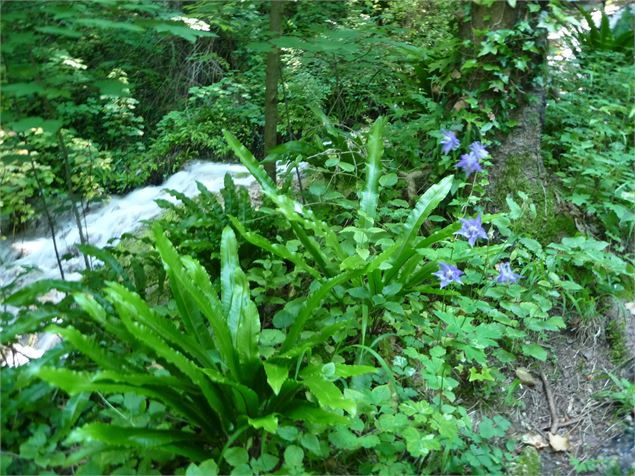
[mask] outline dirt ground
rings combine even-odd
[[[617,367],[611,360],[611,349],[602,328],[598,325],[597,332],[563,332],[553,336],[549,344],[553,357],[543,364],[530,368],[531,375],[536,381],[534,385],[522,385],[519,394],[519,402],[508,415],[518,439],[525,442],[522,460],[529,463],[524,468],[518,467],[512,474],[572,475],[586,472],[590,474],[635,475],[635,414],[618,414],[616,405],[607,400],[597,397],[600,392],[613,389],[614,385],[607,376],[608,372],[634,382],[635,374],[635,342],[627,340],[626,345],[631,355],[626,357],[626,361]],[[549,433],[552,429],[554,412],[559,424],[554,434],[562,438],[556,438],[553,442],[568,449],[557,452],[551,447]],[[635,315],[631,315],[627,324],[631,329],[635,327]],[[545,380],[554,406],[550,408],[549,399],[545,390]],[[584,463],[576,468],[572,462],[574,458]]]

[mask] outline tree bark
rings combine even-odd
[[[278,47],[272,45],[271,49],[267,55],[266,72],[265,106],[264,111],[265,118],[264,135],[264,152],[265,158],[269,151],[277,145],[277,125],[278,121],[277,102],[277,93],[280,74],[280,51]],[[282,23],[284,4],[283,0],[272,0],[270,6],[270,32],[272,40],[278,37],[282,34]],[[275,182],[276,178],[276,165],[274,161],[270,163],[265,163],[264,167],[268,174]]]

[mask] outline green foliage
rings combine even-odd
[[[173,111],[164,116],[158,124],[159,138],[151,145],[150,156],[156,158],[169,157],[163,174],[173,173],[188,159],[201,156],[216,159],[224,159],[227,155],[228,149],[222,135],[222,128],[227,124],[231,125],[231,130],[252,146],[258,135],[254,133],[263,126],[260,103],[264,100],[257,84],[260,76],[253,77],[247,76],[246,84],[242,83],[244,77],[229,76],[210,86],[194,87],[190,89],[188,101],[185,109],[181,111]]]
[[[3,136],[0,145],[0,199],[3,205],[0,219],[17,227],[29,221],[40,208],[43,202],[42,194],[47,201],[52,199],[56,207],[64,208],[68,203],[68,196],[65,172],[60,145],[60,136],[64,142],[72,174],[70,178],[70,188],[73,193],[92,201],[99,198],[104,194],[104,185],[111,170],[111,159],[109,155],[99,152],[92,142],[77,137],[72,131],[53,126],[50,122],[38,117],[13,124],[19,124],[17,133],[12,131]]]
[[[66,457],[62,443],[83,412],[94,413],[94,406],[86,394],[77,396],[67,401],[45,382],[37,381],[26,367],[4,368],[2,372],[1,398],[3,403],[2,420],[2,452],[0,466],[3,474],[37,474],[41,469],[62,465]],[[60,356],[59,352],[48,353],[46,359],[51,361]]]
[[[633,19],[633,15],[630,8],[627,6],[622,10],[620,18],[613,27],[610,26],[609,17],[604,11],[601,12],[600,25],[596,24],[591,13],[586,10],[582,7],[578,7],[578,11],[586,21],[587,29],[580,27],[575,31],[574,35],[578,42],[579,47],[575,50],[583,57],[594,52],[603,51],[619,53],[623,54],[626,60],[633,57],[633,44],[634,40]]]
[[[619,407],[619,413],[625,415],[632,414],[635,409],[635,383],[625,378],[621,378],[609,373],[608,376],[613,384],[613,388],[610,390],[606,390],[598,393],[597,397],[601,399],[610,401]]]
[[[200,194],[197,198],[191,199],[177,191],[168,191],[178,202],[161,199],[156,201],[159,206],[169,212],[156,220],[165,231],[166,235],[175,245],[180,253],[192,256],[204,265],[206,269],[214,269],[219,261],[219,248],[222,231],[230,223],[229,216],[242,223],[266,233],[269,221],[263,213],[254,209],[247,189],[243,187],[236,187],[230,174],[225,174],[224,187],[221,191],[222,205],[215,194],[206,189],[201,183],[196,183]]]
[[[16,228],[33,217],[40,187],[52,206],[60,205],[61,197],[55,197],[68,186],[69,179],[64,168],[57,132],[61,127],[72,156],[69,173],[72,178],[73,197],[65,197],[73,201],[95,199],[105,190],[120,192],[145,183],[157,175],[144,156],[144,119],[135,109],[140,103],[132,96],[137,86],[148,85],[144,67],[134,60],[147,61],[147,54],[158,41],[167,52],[170,44],[164,39],[177,37],[189,42],[214,37],[213,33],[192,28],[176,17],[167,4],[151,2],[73,2],[66,4],[31,2],[17,2],[5,5],[2,17],[2,56],[3,124],[0,194],[3,203],[2,218]],[[34,187],[34,177],[24,178],[23,173],[32,158],[35,168],[46,173]],[[26,149],[32,151],[29,158],[21,157]],[[160,87],[155,87],[155,98]]]
[[[11,346],[28,333],[54,332],[63,338],[58,347],[26,366],[3,371],[2,473],[149,474],[484,474],[536,472],[535,454],[518,455],[502,408],[514,398],[514,384],[504,396],[500,390],[519,363],[549,360],[548,334],[589,321],[601,311],[605,298],[631,292],[632,263],[622,251],[633,234],[631,134],[628,78],[632,71],[619,54],[591,53],[563,65],[547,115],[547,161],[564,200],[584,211],[572,220],[551,220],[560,194],[533,194],[510,185],[508,198],[487,196],[489,159],[472,182],[453,175],[456,156],[439,152],[440,129],[457,131],[464,148],[476,139],[489,146],[515,125],[508,117],[532,84],[542,85],[542,28],[554,28],[547,14],[564,15],[556,4],[538,20],[538,4],[527,3],[528,17],[510,28],[474,31],[471,39],[458,32],[455,14],[497,5],[489,0],[462,5],[440,1],[287,3],[285,34],[274,42],[282,51],[283,68],[279,96],[279,136],[294,139],[275,148],[266,160],[290,161],[280,184],[273,183],[249,150],[261,155],[262,99],[267,2],[190,2],[185,7],[189,19],[165,2],[106,2],[41,5],[41,23],[30,4],[6,9],[17,33],[5,34],[7,127],[3,135],[0,187],[3,217],[15,225],[36,216],[41,191],[56,204],[68,200],[59,140],[65,142],[71,166],[71,194],[87,200],[163,178],[191,158],[239,158],[262,188],[262,206],[254,207],[247,191],[226,176],[221,199],[198,184],[200,195],[193,200],[172,190],[170,199],[157,201],[166,213],[137,235],[104,249],[83,245],[78,248],[98,264],[77,282],[47,280],[16,290],[15,283],[0,291],[17,313],[1,312],[0,343]],[[474,247],[457,234],[463,219],[480,214],[487,233]],[[615,377],[615,388],[599,396],[632,411],[632,386]],[[463,270],[462,278],[441,289],[435,273],[444,262]],[[497,282],[504,261],[520,276],[517,282]],[[496,197],[508,204],[506,213],[488,214],[484,206]],[[51,290],[62,296],[57,304],[40,299]],[[606,33],[598,32],[598,48],[611,44]],[[289,172],[303,162],[296,187]],[[527,236],[540,228],[541,242]]]
[[[303,365],[301,356],[316,343],[328,337],[333,329],[325,329],[313,338],[294,341],[295,347],[270,345],[272,337],[261,326],[257,310],[250,298],[246,278],[238,263],[237,246],[233,232],[226,227],[221,240],[221,293],[219,298],[205,270],[193,258],[179,256],[158,225],[154,230],[154,238],[169,280],[174,302],[167,307],[152,308],[136,294],[116,283],[109,283],[104,290],[109,307],[105,308],[89,294],[75,294],[75,302],[106,334],[125,346],[138,349],[136,359],[126,358],[99,347],[94,339],[81,333],[72,326],[50,328],[63,337],[67,344],[94,362],[99,370],[90,371],[44,366],[36,370],[39,377],[73,395],[94,392],[105,394],[132,393],[161,403],[173,415],[188,423],[168,429],[163,426],[130,427],[93,422],[75,430],[68,442],[100,443],[99,452],[121,447],[141,450],[148,449],[187,457],[195,461],[206,460],[205,445],[228,445],[256,430],[275,433],[280,422],[299,420],[315,420],[327,425],[346,420],[338,411],[355,412],[355,402],[344,397],[336,384],[325,378],[325,367],[333,365],[328,377],[344,378],[374,371],[373,367],[309,362]],[[321,299],[312,298],[299,310],[298,323],[320,305]],[[317,404],[306,402],[304,391],[310,392]],[[225,452],[215,452],[220,464]],[[327,281],[322,287],[332,288]],[[318,288],[316,296],[324,295]]]
[[[549,105],[546,125],[547,131],[547,162],[561,179],[564,187],[564,198],[580,210],[582,214],[581,219],[601,224],[603,232],[620,251],[632,240],[635,229],[635,215],[632,210],[635,205],[635,176],[633,169],[635,162],[635,150],[631,139],[633,134],[632,111],[633,88],[631,78],[635,70],[632,64],[625,63],[619,55],[608,53],[596,53],[587,55],[588,62],[582,71],[577,60],[572,60],[554,79],[554,96]],[[578,113],[582,109],[594,111],[591,117]]]
[[[375,403],[377,408],[363,406],[373,402],[361,396],[371,388],[355,388],[349,392],[360,399],[360,405],[373,419],[360,420],[331,434],[329,440],[336,450],[365,453],[352,463],[348,457],[340,463],[350,472],[403,471],[456,472],[466,464],[477,471],[496,472],[509,456],[499,449],[487,447],[486,441],[495,436],[502,437],[508,424],[501,419],[502,432],[487,430],[490,420],[477,431],[457,401],[457,391],[464,395],[471,390],[491,392],[500,375],[498,367],[514,361],[521,355],[540,360],[547,359],[547,351],[535,341],[536,336],[565,327],[562,317],[553,314],[553,298],[561,295],[551,286],[539,292],[535,284],[547,273],[543,268],[525,285],[498,286],[492,283],[495,276],[493,265],[507,254],[508,243],[471,248],[464,242],[450,239],[459,226],[452,224],[420,236],[422,225],[450,192],[453,177],[447,177],[424,193],[400,222],[389,222],[401,213],[396,207],[378,206],[380,193],[388,193],[395,180],[381,169],[383,120],[379,119],[369,130],[365,144],[365,179],[357,178],[359,202],[340,194],[327,198],[331,208],[326,215],[294,200],[277,189],[250,153],[228,132],[226,137],[236,154],[256,178],[279,215],[287,220],[295,240],[275,243],[234,222],[234,226],[246,240],[281,259],[290,262],[297,270],[313,277],[337,281],[336,293],[342,312],[356,316],[361,344],[351,346],[360,361],[377,360],[386,372],[384,379],[389,400],[395,399],[395,405],[389,410],[385,403]],[[464,284],[472,290],[468,293],[439,289],[432,273],[441,261],[461,263],[467,270]],[[290,301],[274,318],[274,326],[289,329],[286,342],[292,346],[299,334],[296,327],[305,320],[288,318],[299,301]],[[396,367],[388,368],[386,362],[396,350],[375,350],[386,335],[379,335],[369,347],[370,337],[387,326],[396,333],[402,354],[395,357]],[[534,257],[513,251],[510,259],[520,260],[525,271],[529,270]],[[324,327],[331,322],[328,313],[312,315],[313,325]],[[347,170],[339,157],[335,164],[354,177],[363,166],[353,158],[354,167]],[[333,199],[342,208],[347,226],[338,225],[343,215],[332,213]],[[400,422],[389,428],[381,427],[382,414]],[[507,218],[485,216],[485,222],[492,221],[504,229]],[[414,395],[423,393],[427,398],[411,400]],[[414,427],[412,420],[414,414],[421,416]],[[405,450],[411,459],[398,458]],[[332,217],[335,223],[329,224],[321,220]],[[404,379],[399,383],[394,379],[399,375]]]

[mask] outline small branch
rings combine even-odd
[[[559,426],[559,421],[555,404],[552,392],[549,384],[544,372],[540,372],[540,376],[543,383],[544,391],[548,402],[551,419],[552,423],[550,429],[550,433],[555,435],[557,433]]]
[[[65,280],[65,276],[57,244],[53,218],[52,217],[47,203],[44,186],[39,177],[34,160],[31,154],[31,150],[27,146],[27,155],[30,161],[31,168],[41,199],[48,226],[51,233],[54,251],[58,267],[62,280]],[[26,138],[22,137],[26,146],[27,145]]]

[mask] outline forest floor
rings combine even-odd
[[[611,389],[612,381],[607,377],[609,373],[632,381],[635,376],[635,343],[627,339],[626,345],[631,355],[624,364],[616,367],[611,358],[612,350],[602,327],[597,327],[596,333],[565,331],[553,335],[547,344],[554,358],[532,373],[537,384],[522,386],[517,401],[507,416],[515,429],[516,437],[525,444],[521,458],[522,464],[516,467],[512,474],[572,475],[587,472],[594,474],[635,474],[635,414],[618,415],[611,401],[598,398],[598,393]],[[550,444],[549,433],[552,429],[554,416],[559,422],[555,434],[565,438],[555,442],[569,448],[564,451],[554,451]],[[631,310],[626,323],[626,329],[635,329],[635,315]],[[545,382],[552,396],[553,408],[549,402]]]

